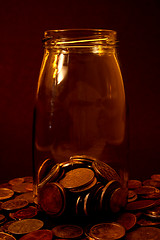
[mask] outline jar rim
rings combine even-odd
[[[84,46],[93,45],[103,45],[107,43],[109,45],[114,45],[116,41],[116,38],[117,32],[113,30],[101,29],[79,28],[81,29],[66,29],[52,30],[48,30],[44,32],[44,37],[43,41],[45,44],[46,45],[57,45],[61,46],[64,45],[73,46],[71,47],[78,45]]]

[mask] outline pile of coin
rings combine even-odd
[[[31,177],[25,178],[13,179],[7,183],[0,185],[0,239],[11,240],[28,240],[33,239],[54,240],[59,239],[103,240],[114,240],[118,239],[133,240],[139,239],[144,240],[160,240],[160,174],[153,174],[151,178],[144,181],[134,179],[128,180],[128,188],[127,203],[119,212],[117,207],[115,213],[111,203],[115,192],[120,192],[116,189],[122,188],[119,177],[115,171],[107,165],[102,171],[100,167],[101,162],[96,163],[97,168],[93,168],[94,166],[93,161],[87,160],[82,162],[80,167],[80,162],[76,163],[75,159],[70,159],[68,162],[52,169],[52,178],[49,174],[40,182],[39,189],[41,191],[44,206],[43,204],[40,209],[33,201],[33,195],[32,188],[28,188],[27,181],[31,184]],[[102,207],[105,213],[102,218],[97,218],[98,213]],[[51,207],[52,197],[58,202]],[[43,195],[45,195],[49,203],[47,208]],[[107,217],[111,212],[112,218]],[[41,209],[45,207],[46,213]],[[56,197],[52,194],[56,191]],[[80,171],[83,176],[81,180]],[[86,161],[88,165],[86,168]],[[15,191],[12,189],[19,189]],[[116,195],[121,198],[119,194]],[[72,164],[69,162],[72,160]]]
[[[54,166],[46,177],[42,179],[38,187],[39,196],[38,197],[38,201],[40,206],[43,211],[55,217],[65,214],[69,213],[69,216],[73,215],[82,216],[94,216],[110,214],[119,212],[123,208],[124,208],[127,202],[127,187],[122,186],[120,178],[116,171],[106,163],[99,161],[93,160],[89,158],[80,156],[74,156],[68,161]]]

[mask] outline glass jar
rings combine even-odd
[[[127,197],[127,160],[126,155],[127,151],[126,144],[126,111],[125,94],[122,76],[117,58],[116,47],[116,32],[111,30],[93,29],[74,29],[72,30],[50,30],[45,32],[43,41],[44,45],[44,54],[39,76],[36,99],[34,119],[33,144],[34,188],[34,197],[35,201],[45,213],[53,217],[57,217],[65,215],[79,216],[102,215],[105,211],[111,215],[118,212],[121,208],[125,206]]]

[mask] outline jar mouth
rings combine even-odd
[[[86,47],[98,45],[103,45],[114,46],[116,42],[116,35],[117,35],[116,31],[112,30],[100,29],[62,29],[58,30],[48,30],[44,32],[44,37],[43,41],[45,45],[46,46],[63,47],[61,46],[74,47]]]

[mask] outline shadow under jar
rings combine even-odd
[[[97,215],[108,214],[108,216],[118,212],[125,206],[127,197],[127,159],[126,108],[124,87],[115,47],[116,41],[116,32],[111,30],[93,29],[75,29],[71,30],[50,30],[45,32],[43,41],[44,45],[44,54],[38,82],[34,116],[33,141],[34,190],[34,197],[35,201],[45,213],[55,217],[66,215],[80,216]]]

